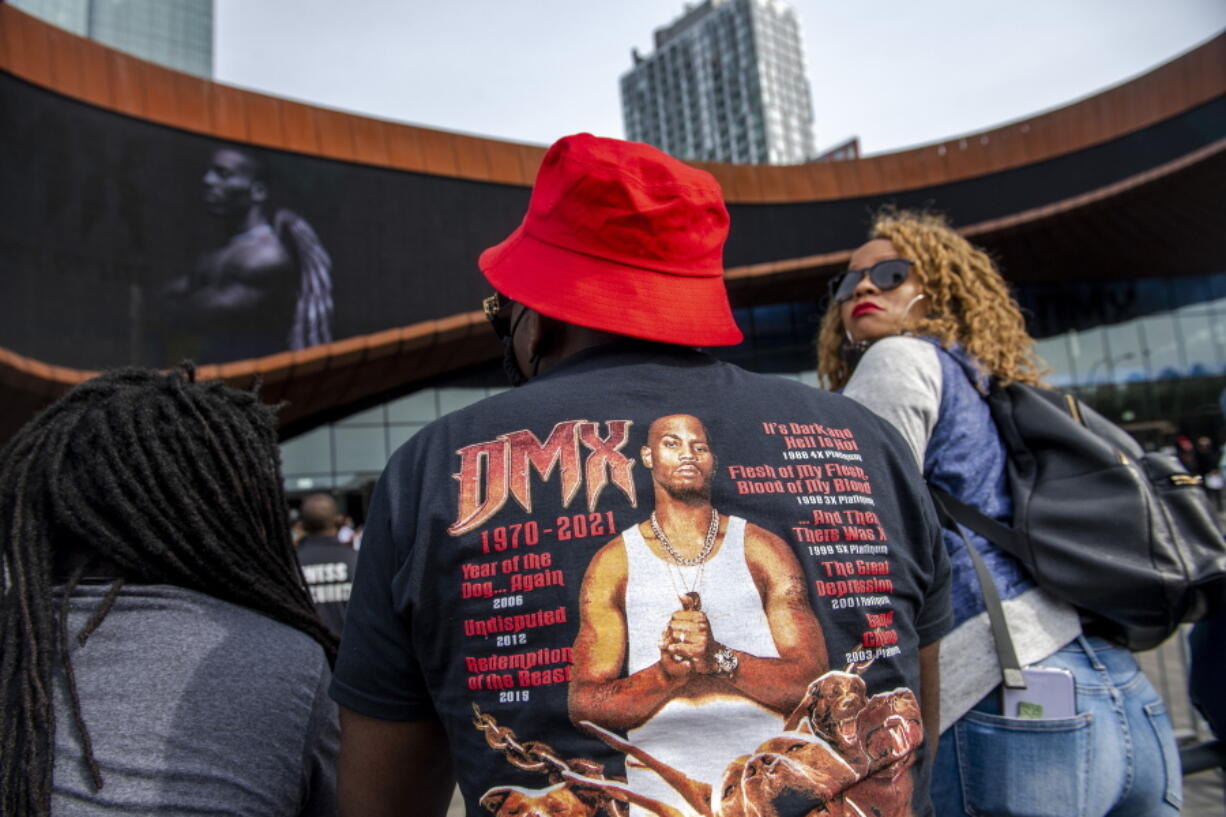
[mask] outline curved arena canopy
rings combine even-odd
[[[129,364],[166,366],[188,356],[202,363],[200,374],[246,386],[261,378],[265,400],[284,402],[282,433],[288,437],[379,399],[491,359],[499,352],[477,309],[488,288],[475,267],[478,252],[502,238],[520,221],[544,148],[381,121],[244,91],[172,71],[63,32],[0,2],[0,244],[4,248],[6,297],[0,300],[0,441],[47,403],[100,368]],[[734,306],[811,298],[861,241],[871,211],[884,204],[937,207],[1000,260],[1007,277],[1019,282],[1191,275],[1217,271],[1226,252],[1223,194],[1226,184],[1226,34],[1140,77],[1061,108],[976,134],[864,159],[790,166],[700,165],[718,177],[728,199],[732,226],[725,257]],[[202,283],[234,262],[235,238],[209,179],[237,166],[260,184],[265,222],[245,225],[253,247],[273,250],[280,283],[257,303],[203,302]],[[313,287],[331,296],[326,310],[304,296]],[[302,312],[315,314],[303,332]]]

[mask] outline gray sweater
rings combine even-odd
[[[75,637],[105,595],[107,584],[86,584],[76,590],[70,600],[69,635],[82,710],[105,785],[94,792],[72,716],[62,664],[56,660],[54,699],[56,725],[52,815],[335,815],[335,766],[338,742],[337,711],[325,692],[331,677],[322,648],[306,634],[260,614],[183,588],[159,585],[126,586],[99,628],[81,648]]]

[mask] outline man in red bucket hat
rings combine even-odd
[[[331,694],[342,707],[340,798],[343,815],[443,814],[456,778],[472,815],[480,804],[497,814],[664,815],[839,810],[927,816],[929,754],[915,709],[863,728],[891,738],[880,763],[856,736],[858,711],[878,712],[875,696],[922,698],[925,722],[934,723],[936,643],[950,623],[948,564],[921,478],[895,431],[852,401],[778,377],[750,373],[697,350],[741,342],[724,287],[722,257],[729,218],[715,179],[648,146],[581,134],[560,139],[544,157],[523,222],[507,239],[481,254],[479,268],[495,290],[484,309],[503,345],[513,389],[437,420],[395,453],[374,492]],[[856,676],[867,692],[841,717],[841,737],[825,736],[812,690],[831,674]],[[789,734],[808,749],[785,758]]]

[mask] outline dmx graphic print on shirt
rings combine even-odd
[[[926,816],[926,753],[920,712],[918,650],[948,627],[947,564],[909,454],[891,428],[843,398],[687,353],[681,381],[668,366],[622,366],[615,399],[599,398],[589,384],[608,377],[591,369],[500,395],[420,432],[394,457],[374,496],[333,694],[343,705],[374,717],[409,721],[438,716],[445,725],[470,815],[823,815]]]
[[[846,430],[767,424],[758,433],[781,438],[779,463],[729,464],[722,471],[740,494],[774,494],[798,497],[794,538],[809,544],[802,552],[821,557],[817,595],[832,606],[880,609],[865,615],[862,639],[832,670],[798,559],[783,539],[743,518],[720,513],[711,496],[718,462],[700,418],[674,414],[651,423],[639,462],[653,473],[654,517],[620,521],[613,511],[560,516],[544,529],[537,520],[481,532],[482,555],[511,555],[465,566],[466,595],[522,608],[538,589],[567,583],[542,542],[616,534],[596,554],[581,580],[578,637],[571,648],[512,651],[468,659],[470,688],[498,690],[498,702],[530,703],[533,687],[568,681],[570,717],[578,727],[639,762],[626,765],[626,782],[563,769],[554,770],[578,800],[626,802],[654,814],[770,814],[776,799],[812,799],[815,808],[835,814],[847,797],[864,813],[909,814],[910,792],[905,773],[923,736],[918,701],[907,688],[870,695],[858,671],[898,651],[889,598],[888,538],[871,509],[871,483],[857,461],[855,440]],[[530,508],[531,470],[548,477],[555,467],[563,496],[586,489],[589,509],[606,487],[623,492],[631,507],[642,507],[629,474],[636,463],[620,451],[632,423],[607,421],[605,438],[595,422],[559,422],[544,444],[524,429],[460,452],[460,516],[450,531],[457,536],[474,529],[511,497]],[[696,554],[683,557],[669,539],[662,518],[710,519]],[[556,784],[539,788],[494,787],[482,798],[487,802],[565,797]],[[539,626],[567,615],[563,609],[533,609]],[[528,646],[527,631],[494,639],[509,646]]]

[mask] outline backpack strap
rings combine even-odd
[[[1014,556],[1019,558],[1026,551],[1014,530],[944,491],[930,484],[929,489],[933,495],[939,494],[942,509],[955,521]]]
[[[967,511],[992,523],[1012,534],[1008,529],[961,502],[942,490],[929,484],[929,492],[943,524],[957,533],[961,538],[974,566],[981,588],[1005,687],[1013,689],[1023,689],[1027,687],[1008,628],[999,594],[988,569],[981,556],[971,543],[960,525],[962,512]],[[975,532],[990,539],[973,525],[964,523]]]

